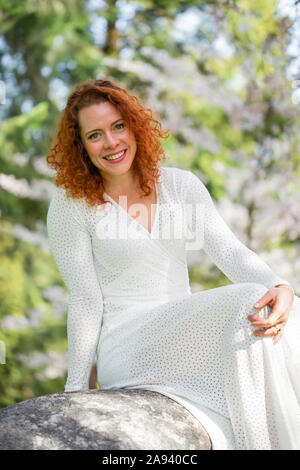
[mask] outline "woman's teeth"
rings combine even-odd
[[[125,150],[115,155],[108,157],[104,157],[105,159],[110,160],[114,160],[121,157],[125,152]]]

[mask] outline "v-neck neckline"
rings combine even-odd
[[[111,201],[117,208],[122,210],[127,216],[129,218],[133,221],[147,233],[149,237],[151,237],[157,224],[158,215],[160,203],[160,198],[158,185],[155,180],[154,182],[156,194],[156,201],[155,205],[156,205],[154,220],[151,228],[151,232],[150,232],[141,224],[134,218],[119,204],[105,192],[103,194],[108,197]],[[150,208],[150,212],[151,214],[151,210]]]

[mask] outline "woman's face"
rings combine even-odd
[[[91,105],[79,111],[78,117],[80,126],[80,135],[84,146],[92,162],[100,171],[102,176],[110,181],[112,177],[121,175],[129,171],[136,154],[137,147],[135,137],[122,117],[118,109],[109,102],[103,102]],[[113,160],[107,160],[106,157],[110,156],[120,154],[120,158]]]

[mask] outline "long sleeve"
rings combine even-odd
[[[264,261],[255,253],[243,244],[234,234],[219,214],[207,189],[202,181],[190,171],[185,170],[186,175],[184,177],[185,201],[189,204],[200,204],[204,211],[201,225],[203,246],[204,251],[208,254],[215,264],[233,283],[252,282],[261,283],[270,289],[278,284],[291,285],[287,281],[282,279],[276,275]],[[197,224],[197,217],[194,216],[192,225]],[[198,230],[196,225],[195,230]]]
[[[69,291],[69,298],[67,318],[68,353],[68,377],[65,386],[65,392],[89,389],[89,379],[96,352],[100,334],[103,309],[103,299],[100,285],[95,270],[90,236],[84,223],[82,215],[72,200],[67,197],[63,188],[56,188],[56,192],[50,203],[47,216],[47,225],[50,247],[61,276]]]

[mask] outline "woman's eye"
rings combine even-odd
[[[93,136],[98,135],[100,134],[97,132],[94,133],[89,136],[89,139],[93,139]]]
[[[100,135],[99,132],[96,132],[92,134],[88,137],[88,139],[93,140],[98,136]],[[120,130],[125,127],[125,124],[123,123],[120,123],[116,124],[115,128],[118,130]],[[117,127],[120,126],[122,127]]]

